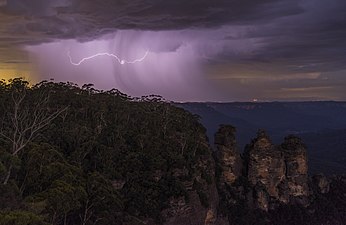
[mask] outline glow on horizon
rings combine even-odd
[[[148,49],[144,54],[145,55],[140,58],[136,59],[132,61],[124,60],[125,59],[120,59],[117,55],[110,53],[106,52],[98,53],[88,57],[83,58],[78,62],[74,62],[70,54],[70,52],[69,50],[67,54],[69,58],[71,64],[77,66],[81,65],[82,63],[88,60],[92,59],[96,57],[102,56],[106,56],[115,58],[121,65],[128,64],[134,64],[140,62],[142,62],[146,58],[149,53]]]
[[[35,69],[34,67],[27,64],[20,64],[20,63],[13,65],[9,65],[5,63],[0,63],[0,80],[4,80],[6,81],[10,79],[17,78],[23,78],[33,84],[39,81],[39,78],[36,76]]]

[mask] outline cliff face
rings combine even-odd
[[[249,182],[252,186],[263,186],[269,196],[275,199],[279,198],[279,193],[278,186],[285,178],[285,166],[282,152],[278,151],[276,147],[272,144],[269,138],[264,131],[259,131],[257,138],[253,140],[251,144],[246,148],[248,148],[245,156],[247,159],[246,165],[247,169],[247,178]],[[263,208],[263,206],[260,207]]]
[[[290,201],[290,198],[298,199],[304,205],[308,204],[306,197],[309,196],[308,175],[308,167],[306,147],[302,142],[300,138],[293,136],[289,136],[285,138],[285,139],[283,144],[279,148],[282,152],[284,157],[285,169],[285,182],[283,183],[286,188],[282,192],[280,196],[280,200],[286,203]]]
[[[174,178],[182,183],[184,189],[187,190],[186,196],[182,196],[172,197],[169,201],[168,207],[162,213],[164,221],[165,219],[164,225],[208,225],[223,224],[217,216],[217,206],[219,202],[219,198],[215,183],[214,175],[215,173],[215,164],[212,155],[212,151],[205,136],[201,135],[198,143],[200,148],[204,148],[206,153],[199,156],[195,165],[194,164],[193,172],[186,169],[178,169],[172,174]],[[191,178],[187,179],[190,175]]]
[[[217,148],[216,159],[220,168],[219,179],[219,189],[224,194],[226,189],[233,190],[233,199],[226,198],[225,206],[233,207],[229,205],[235,204],[239,199],[243,199],[248,207],[261,209],[265,211],[275,208],[278,203],[283,203],[298,202],[303,205],[308,205],[309,188],[308,185],[306,148],[298,137],[291,136],[287,137],[282,145],[278,146],[273,145],[266,133],[260,129],[256,138],[247,146],[242,160],[235,146],[235,128],[232,129],[227,126],[221,126],[215,137],[215,143]],[[235,193],[234,190],[239,190]]]

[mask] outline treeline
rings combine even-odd
[[[104,91],[95,90],[91,84],[80,87],[72,83],[57,83],[45,81],[31,86],[24,79],[18,78],[0,82],[0,182],[0,224],[14,224],[18,225],[31,224],[84,224],[141,224],[145,218],[151,218],[159,223],[163,221],[161,212],[169,206],[169,198],[184,196],[188,202],[187,190],[183,182],[192,180],[199,169],[197,163],[200,157],[210,154],[208,146],[201,144],[205,137],[205,130],[200,124],[197,117],[164,101],[158,96],[148,96],[140,98],[132,98],[116,90]],[[183,169],[187,171],[184,177],[177,178],[174,174],[177,169]]]

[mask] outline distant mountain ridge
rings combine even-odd
[[[329,174],[346,172],[345,157],[346,159],[346,144],[339,142],[334,143],[330,136],[332,135],[336,140],[345,138],[346,120],[346,102],[322,101],[320,102],[255,102],[213,103],[212,102],[200,103],[180,103],[176,105],[185,109],[201,117],[201,122],[207,129],[207,133],[211,143],[213,143],[213,134],[217,131],[219,124],[231,124],[237,128],[237,133],[238,147],[242,151],[244,147],[254,136],[258,128],[265,129],[271,137],[274,143],[280,143],[285,135],[294,134],[301,136],[307,145],[310,158],[311,173],[322,172]],[[325,163],[319,159],[323,156]]]

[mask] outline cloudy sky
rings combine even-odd
[[[251,101],[255,99],[263,101],[283,100],[287,101],[326,100],[346,100],[346,0],[160,0],[0,0],[0,77],[6,79],[16,76],[23,76],[32,82],[53,78],[57,81],[71,81],[79,84],[92,83],[98,88],[105,89],[116,88],[128,94],[138,96],[149,94],[159,94],[170,100],[183,101]]]

